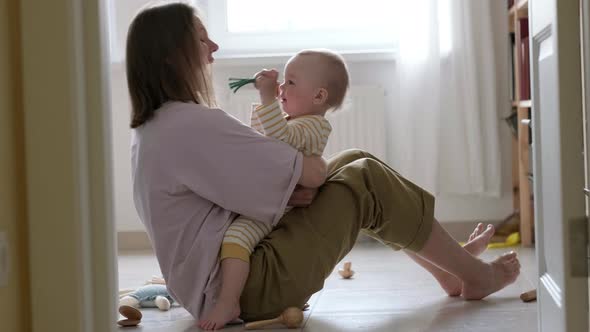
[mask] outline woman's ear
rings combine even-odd
[[[320,88],[316,90],[313,101],[314,104],[319,105],[326,103],[326,102],[328,98],[328,91],[324,88]]]

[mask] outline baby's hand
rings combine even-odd
[[[310,205],[316,196],[318,192],[318,188],[307,188],[297,185],[288,202],[288,205],[298,207],[306,207]]]
[[[278,71],[274,69],[268,70],[269,69],[264,69],[254,75],[255,80],[255,86],[259,91],[261,98],[262,104],[267,104],[271,103],[275,100],[278,95],[278,86],[279,88],[278,79]]]

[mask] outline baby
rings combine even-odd
[[[251,127],[264,135],[281,140],[291,145],[307,156],[314,155],[322,155],[332,128],[324,116],[327,112],[341,107],[349,85],[349,77],[347,67],[341,56],[328,50],[305,50],[298,53],[287,62],[284,73],[284,82],[278,86],[278,72],[274,70],[264,70],[256,74],[256,87],[259,91],[262,105],[253,109],[251,119]],[[200,327],[207,330],[221,328],[230,321],[237,318],[240,314],[239,299],[249,273],[249,258],[254,248],[272,229],[272,225],[253,220],[243,216],[238,216],[226,232],[221,249],[221,262],[222,280],[221,293],[214,307],[199,323]]]

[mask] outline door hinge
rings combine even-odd
[[[588,217],[574,218],[569,224],[570,246],[571,270],[571,277],[588,277]]]

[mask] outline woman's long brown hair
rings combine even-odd
[[[127,39],[126,52],[126,68],[128,87],[132,105],[131,128],[137,128],[153,118],[156,110],[168,101],[192,102],[212,106],[214,100],[209,67],[200,44],[199,32],[195,25],[198,20],[193,7],[182,3],[174,3],[166,5],[149,8],[142,11],[136,16],[130,26]]]

